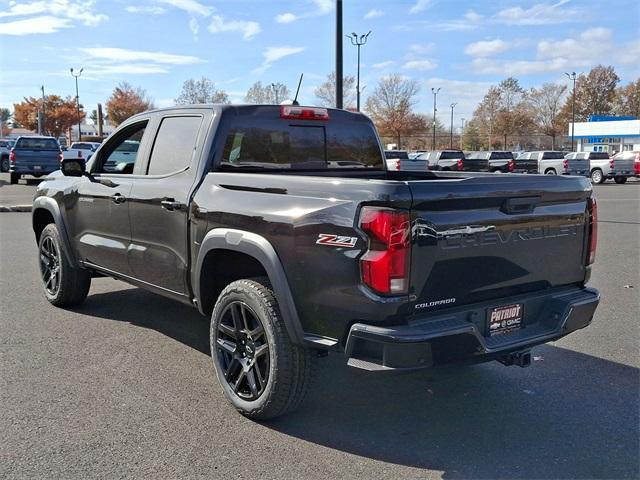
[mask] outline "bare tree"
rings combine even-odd
[[[559,117],[563,100],[567,91],[567,86],[553,83],[545,83],[539,88],[531,88],[528,98],[529,105],[535,121],[542,132],[552,138],[552,149],[555,149],[556,137],[563,134],[564,130],[564,126]]]
[[[261,82],[257,80],[249,89],[244,98],[244,102],[252,104],[278,104],[290,98],[290,93],[288,87],[281,83],[272,83],[263,86]]]
[[[225,104],[230,103],[228,95],[224,90],[218,90],[215,86],[214,82],[204,76],[200,80],[188,79],[183,84],[182,91],[179,97],[174,100],[177,105],[197,104],[216,103],[220,103]]]
[[[317,102],[320,106],[331,107],[336,107],[336,76],[334,71],[328,75],[326,80],[319,86],[315,88],[314,92]],[[355,77],[351,76],[344,76],[343,81],[343,102],[346,108],[355,108],[356,97],[355,82]]]
[[[416,97],[419,92],[419,85],[417,81],[406,79],[397,74],[381,78],[374,92],[367,99],[365,109],[382,135],[393,135],[396,140],[400,149],[402,135],[410,134],[416,131],[427,130],[426,118],[413,112],[413,108],[417,102]]]

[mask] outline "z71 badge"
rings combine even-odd
[[[354,247],[357,242],[358,237],[341,236],[332,234],[319,234],[316,244],[323,245],[345,247]]]

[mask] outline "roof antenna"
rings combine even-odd
[[[298,106],[299,104],[299,102],[297,100],[299,93],[303,77],[304,74],[302,72],[301,74],[296,92],[295,98],[293,100],[292,105],[294,105]]]

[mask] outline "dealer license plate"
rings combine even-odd
[[[489,336],[507,333],[520,329],[521,327],[523,315],[523,304],[512,304],[510,305],[495,307],[487,311],[488,330]]]

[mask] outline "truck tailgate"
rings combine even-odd
[[[592,193],[587,179],[552,176],[483,176],[460,179],[456,183],[433,181],[410,181],[409,185],[412,193],[412,238],[410,292],[416,312],[425,312],[487,300],[564,285],[581,283],[585,278],[587,200]]]

